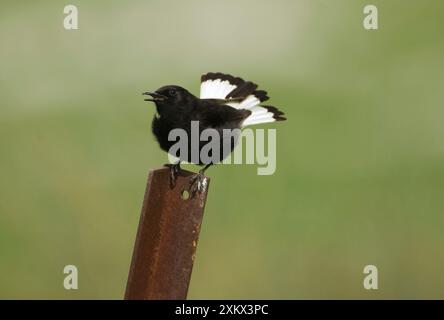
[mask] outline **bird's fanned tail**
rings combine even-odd
[[[252,82],[243,80],[242,78],[222,73],[214,73],[210,72],[201,76],[201,84],[200,99],[218,99],[225,100],[225,104],[237,109],[246,109],[251,111],[251,115],[244,120],[242,126],[254,125],[259,124],[286,120],[283,112],[279,111],[276,107],[270,106],[260,106],[261,103],[269,99],[266,91],[261,90],[257,90],[258,85]]]

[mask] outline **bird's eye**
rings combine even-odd
[[[169,93],[171,97],[172,96],[175,96],[176,94],[176,90],[174,89],[170,89]]]

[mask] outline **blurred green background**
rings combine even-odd
[[[220,166],[209,169],[212,182],[188,298],[356,299],[393,298],[444,298],[444,107],[444,46],[443,35],[444,7],[442,1],[364,1],[352,0],[256,1],[111,1],[28,2],[2,1],[0,5],[0,298],[119,299],[123,297],[148,170],[167,161],[155,142],[148,128],[155,109],[142,101],[141,92],[174,83],[198,93],[200,75],[210,70],[231,73],[254,81],[269,92],[272,103],[286,112],[289,121],[262,127],[277,128],[277,172],[271,176],[256,176],[256,166]],[[67,3],[79,6],[79,31],[66,31],[63,27],[63,8]],[[367,32],[362,25],[365,4],[378,5],[380,30]],[[379,271],[379,290],[369,292],[362,287],[364,265],[375,264]],[[79,290],[66,291],[63,287],[63,266],[73,264],[79,268]]]

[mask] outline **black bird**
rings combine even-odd
[[[176,129],[183,129],[187,133],[188,141],[188,152],[184,154],[172,154],[180,159],[176,164],[167,164],[171,171],[170,185],[174,188],[176,176],[180,169],[180,161],[192,162],[205,167],[190,179],[192,196],[197,191],[201,192],[205,169],[213,164],[221,161],[230,154],[237,142],[237,136],[224,137],[223,129],[241,129],[245,126],[285,120],[283,112],[272,106],[259,104],[269,99],[266,92],[262,90],[257,90],[257,84],[227,74],[210,72],[201,76],[200,99],[182,87],[174,85],[163,86],[154,92],[146,92],[142,94],[152,96],[144,101],[155,102],[157,113],[152,120],[152,131],[162,149],[168,152],[177,141],[169,141],[168,137],[171,130]],[[200,158],[196,159],[191,157],[192,152],[191,147],[192,143],[191,126],[192,121],[198,121],[199,127],[199,136],[202,131],[208,128],[215,129],[220,135],[221,151],[217,161],[202,162]],[[200,151],[207,141],[200,141],[196,144]],[[229,147],[224,149],[224,145]]]

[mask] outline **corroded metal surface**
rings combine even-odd
[[[209,178],[205,177],[206,188],[203,192],[187,199],[183,197],[183,190],[189,190],[189,177],[195,173],[182,170],[177,178],[176,185],[173,189],[170,188],[169,179],[170,172],[168,167],[150,171],[134,248],[125,295],[125,299],[147,299],[151,300],[164,299],[185,299],[187,294],[190,279],[208,190]]]

